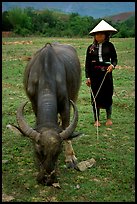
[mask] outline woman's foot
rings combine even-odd
[[[111,126],[113,124],[111,119],[107,119],[106,126]]]
[[[100,122],[99,121],[95,121],[94,126],[97,127],[101,126]]]

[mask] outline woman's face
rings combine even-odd
[[[95,35],[95,40],[99,43],[101,43],[105,40],[106,36],[104,32],[97,32]]]

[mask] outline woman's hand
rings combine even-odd
[[[91,82],[90,78],[87,78],[86,83],[86,85],[90,87],[91,86]]]
[[[108,66],[107,71],[108,72],[113,72],[111,71],[115,68],[114,67],[112,64]]]

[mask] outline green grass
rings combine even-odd
[[[93,126],[94,120],[90,100],[90,91],[85,82],[85,75],[84,71],[85,55],[87,47],[93,40],[90,38],[14,38],[3,38],[3,41],[11,41],[32,40],[34,44],[26,45],[3,45],[2,50],[2,139],[2,159],[7,161],[2,164],[2,172],[3,194],[5,194],[7,200],[15,202],[64,202],[70,201],[75,202],[134,202],[135,200],[135,188],[134,184],[135,180],[135,38],[119,39],[115,38],[111,39],[117,49],[118,59],[118,64],[116,68],[113,72],[114,84],[115,89],[113,99],[113,124],[112,128],[105,128],[106,119],[105,110],[101,110],[100,120],[102,125],[99,129],[97,141],[97,129]],[[36,175],[37,171],[34,164],[33,152],[33,148],[30,140],[21,136],[13,134],[10,130],[6,128],[6,124],[17,124],[16,119],[16,111],[21,102],[25,101],[27,98],[24,91],[23,84],[23,73],[27,62],[19,59],[24,56],[30,56],[45,44],[52,41],[71,44],[76,48],[80,59],[82,71],[82,81],[77,104],[79,112],[79,119],[76,131],[81,131],[84,135],[73,139],[73,147],[79,162],[93,157],[96,161],[96,165],[83,172],[79,172],[75,170],[66,168],[64,161],[64,149],[59,157],[58,164],[58,177],[61,189],[38,185],[36,182]],[[35,122],[33,114],[29,107],[25,114],[27,121],[33,126]],[[8,196],[12,196],[11,200]]]

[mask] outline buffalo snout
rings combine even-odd
[[[53,183],[57,183],[57,179],[56,174],[54,169],[50,174],[46,174],[43,172],[39,172],[37,176],[37,182],[43,185],[51,186]]]

